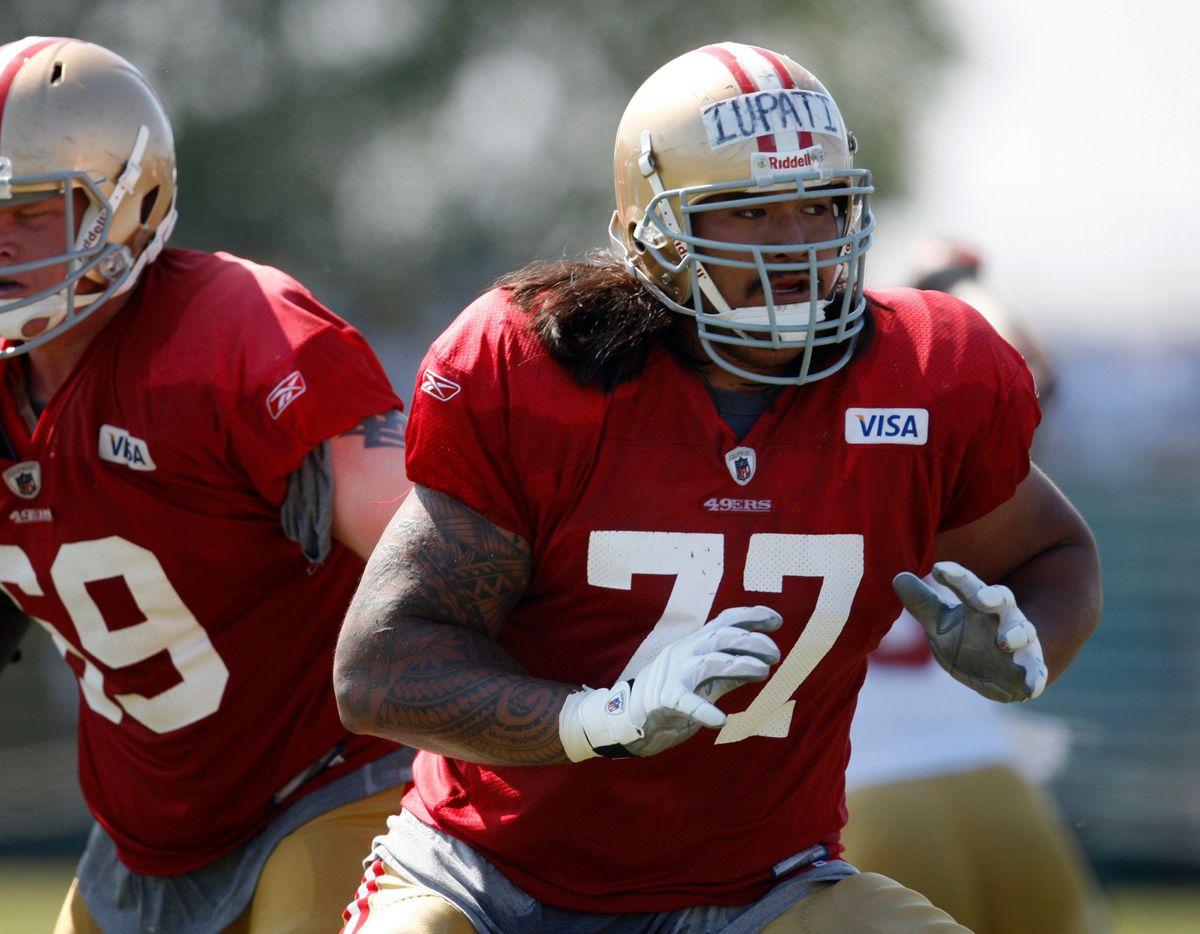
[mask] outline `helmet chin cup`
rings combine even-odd
[[[802,302],[789,304],[736,307],[726,313],[714,314],[705,313],[705,317],[715,317],[734,331],[745,335],[751,331],[777,338],[782,344],[802,342],[813,326],[824,320],[826,306],[830,304],[829,300],[820,299],[813,302]]]
[[[111,299],[129,290],[135,282],[126,249],[109,245],[110,248],[79,269],[60,284],[31,296],[0,302],[0,336],[13,343],[0,348],[0,358],[26,353],[51,341],[98,310]],[[76,291],[77,284],[85,280],[88,273],[106,264],[117,273],[100,292],[81,294]],[[30,325],[40,318],[46,318],[46,324],[34,333],[29,333]],[[108,264],[109,253],[119,257],[123,252],[125,257]]]

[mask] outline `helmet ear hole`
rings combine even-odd
[[[149,190],[143,198],[140,205],[140,222],[143,226],[148,222],[152,214],[160,192],[160,186],[156,186]]]
[[[629,241],[634,247],[639,255],[646,253],[646,245],[637,235],[637,224],[631,221],[628,225],[628,237]]]

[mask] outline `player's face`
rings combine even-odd
[[[783,245],[813,243],[836,239],[840,234],[832,196],[738,207],[738,199],[747,197],[734,195],[727,198],[728,208],[694,214],[693,225],[695,233],[701,238],[738,243]],[[761,280],[756,270],[726,266],[710,263],[704,268],[732,307],[763,306],[766,301]],[[770,279],[775,305],[807,302],[813,285],[806,270],[772,273]],[[829,297],[837,278],[837,267],[830,266],[818,270],[819,282],[815,284],[821,298]],[[804,263],[808,255],[781,249],[763,253],[768,262]],[[713,255],[746,261],[748,255],[712,250]],[[836,249],[818,252],[819,258],[834,258]]]
[[[47,266],[9,274],[8,268],[63,254],[67,244],[65,199],[58,193],[48,193],[46,197],[0,208],[0,299],[10,299],[28,296],[54,286],[66,277],[66,264]],[[86,205],[86,196],[76,191],[75,220],[77,224]]]
[[[60,263],[13,272],[8,271],[13,267],[64,254],[68,249],[66,201],[60,193],[50,192],[45,197],[32,200],[21,199],[17,204],[0,207],[0,300],[17,299],[37,294],[60,285],[68,275],[67,263]],[[23,336],[32,338],[43,332],[50,322],[50,317],[33,317],[22,326]],[[73,192],[73,221],[77,229],[88,203],[87,197],[80,189]],[[82,279],[77,285],[77,291],[83,293],[95,291],[96,284]]]
[[[694,214],[692,224],[695,234],[704,239],[741,243],[790,245],[833,240],[841,234],[832,196],[745,206],[738,205],[739,195],[729,196],[727,208]],[[818,281],[814,283],[806,270],[772,273],[769,278],[775,306],[809,301],[813,288],[822,299],[831,296],[838,277],[838,267],[831,265],[818,270]],[[714,283],[732,307],[765,306],[766,300],[761,279],[756,270],[706,263],[705,268]],[[773,375],[785,372],[791,361],[804,352],[802,347],[775,350],[722,344],[714,345],[723,356],[751,371]],[[763,254],[767,262],[805,263],[808,254],[780,249]],[[713,255],[745,260],[748,255],[712,250]],[[822,260],[836,257],[836,248],[817,252]]]

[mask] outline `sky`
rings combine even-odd
[[[1192,273],[1200,257],[1200,110],[1193,60],[1200,29],[1200,6],[1171,0],[956,0],[942,0],[961,37],[962,54],[926,106],[911,169],[915,182],[910,204],[881,213],[869,278],[875,286],[906,280],[914,240],[929,233],[966,239],[984,255],[986,280],[1036,331],[1048,337],[1200,346],[1200,284]]]

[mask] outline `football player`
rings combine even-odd
[[[334,924],[359,873],[353,865],[409,778],[408,752],[383,739],[352,735],[341,725],[329,681],[337,628],[369,552],[408,486],[403,474],[402,404],[362,336],[284,273],[233,256],[166,248],[176,214],[176,171],[171,125],[150,84],[131,64],[104,48],[74,39],[31,37],[0,47],[0,589],[10,601],[0,644],[13,643],[29,617],[45,628],[79,681],[79,780],[95,823],[55,930],[59,933],[110,931],[324,931]]]
[[[407,466],[416,485],[372,555],[338,641],[334,679],[344,721],[354,729],[418,746],[413,788],[370,855],[361,889],[346,911],[347,931],[962,931],[922,895],[840,859],[849,725],[868,656],[905,603],[926,626],[935,656],[957,677],[994,700],[1026,701],[1062,672],[1097,623],[1101,602],[1096,548],[1085,522],[1027,455],[1039,409],[1027,367],[977,312],[950,297],[904,289],[865,292],[862,265],[874,234],[870,181],[832,96],[812,74],[783,54],[727,41],[685,53],[652,74],[632,98],[616,132],[614,255],[539,265],[510,275],[463,312],[426,354],[409,426]],[[960,596],[952,607],[920,579],[931,572]]]

